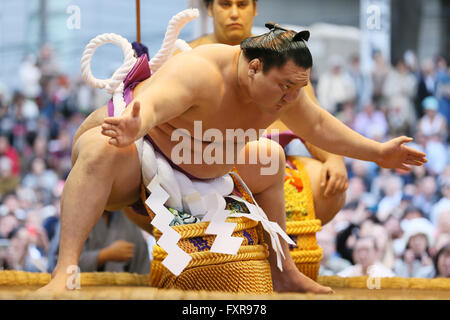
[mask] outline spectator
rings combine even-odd
[[[421,67],[421,71],[418,82],[416,98],[416,115],[419,120],[424,114],[422,107],[422,102],[425,98],[430,96],[434,96],[436,92],[436,84],[437,82],[434,63],[432,59],[425,59],[422,63]]]
[[[21,84],[20,85],[21,89],[26,97],[31,99],[35,99],[39,95],[40,91],[40,87],[39,82],[41,77],[41,73],[39,69],[36,65],[36,57],[32,54],[28,54],[19,68],[19,75]]]
[[[413,206],[410,206],[406,208],[402,217],[402,223],[406,221],[412,220],[418,218],[424,218],[425,216],[422,210],[418,208]]]
[[[364,107],[363,111],[358,114],[355,119],[354,126],[354,130],[363,135],[369,138],[373,139],[375,135],[380,135],[384,138],[388,130],[388,125],[385,116],[381,111],[377,110],[373,102],[368,102]]]
[[[13,166],[11,161],[10,158],[4,156],[0,156],[0,197],[10,192],[13,192],[20,183],[20,177],[18,176],[13,174],[12,169]]]
[[[450,207],[450,178],[446,178],[446,179],[441,181],[440,186],[442,195],[443,195],[441,199],[434,204],[433,205],[431,209],[431,213],[430,218],[431,222],[436,226],[437,226],[439,220],[442,213],[442,212],[447,211]]]
[[[9,236],[10,245],[8,249],[6,259],[6,263],[7,269],[12,270],[18,270],[30,272],[46,272],[46,259],[42,259],[42,257],[36,255],[35,248],[30,243],[30,232],[27,228],[22,225],[20,225],[12,231]]]
[[[6,215],[0,216],[0,238],[4,239],[8,238],[8,236],[14,229],[18,227],[19,223],[18,219],[12,214],[7,213]]]
[[[372,97],[375,104],[378,108],[382,104],[383,90],[383,86],[388,75],[391,69],[389,64],[385,60],[380,51],[376,51],[373,56],[374,63],[371,76],[372,76],[372,82],[373,88]]]
[[[320,76],[317,85],[317,96],[321,106],[323,107],[331,113],[335,114],[341,111],[344,103],[354,100],[356,95],[353,81],[348,74],[343,71],[343,59],[339,56],[335,55],[330,58],[330,71]]]
[[[437,183],[435,178],[431,176],[427,176],[422,179],[418,181],[417,185],[418,189],[418,194],[414,197],[413,201],[413,205],[421,209],[425,216],[425,217],[429,219],[431,214],[431,210],[434,203],[438,202],[437,189]]]
[[[448,163],[448,148],[440,139],[439,135],[432,135],[428,140],[426,146],[425,152],[427,155],[428,161],[425,166],[429,174],[435,177],[439,176],[442,172]]]
[[[336,235],[334,231],[333,226],[329,223],[323,227],[321,231],[317,233],[317,242],[319,246],[323,249],[323,256],[320,263],[319,275],[334,275],[351,265],[349,261],[342,258],[339,255],[336,251]]]
[[[345,277],[369,276],[374,277],[393,277],[394,273],[390,269],[386,267],[380,262],[379,257],[380,253],[375,239],[372,237],[359,237],[356,241],[354,248],[353,254],[353,258],[355,265],[348,267],[342,271],[338,273],[338,276]]]
[[[435,277],[438,278],[450,278],[450,243],[445,246],[441,248],[435,257],[434,263],[436,272]]]
[[[105,211],[102,217],[94,227],[86,242],[80,257],[79,265],[82,272],[106,271],[139,273],[144,274],[149,272],[150,268],[149,255],[147,245],[138,227],[133,223],[120,211],[110,212]]]
[[[42,74],[42,76],[47,78],[50,77],[57,76],[60,72],[60,70],[58,62],[57,62],[53,53],[53,48],[49,43],[42,45],[39,55],[37,64]]]
[[[371,81],[370,77],[366,75],[361,71],[360,65],[360,61],[359,56],[355,55],[351,57],[349,71],[349,75],[353,81],[354,86],[356,95],[355,104],[356,110],[359,112],[363,106],[371,101]]]
[[[344,103],[341,111],[336,113],[336,118],[337,118],[346,125],[351,128],[354,128],[355,116],[356,118],[355,106],[353,102],[351,101],[347,101],[349,102]]]
[[[51,193],[57,182],[58,178],[55,172],[47,168],[45,161],[41,158],[35,158],[32,162],[31,168],[31,172],[26,175],[23,180],[23,186],[35,189],[39,188],[43,188],[46,192]]]
[[[0,135],[0,156],[4,156],[10,159],[11,161],[12,166],[11,171],[14,176],[19,176],[20,174],[20,158],[18,153],[15,148],[10,145],[8,138],[4,135]]]
[[[387,77],[383,87],[383,96],[385,102],[391,101],[394,97],[401,96],[407,98],[407,108],[408,112],[411,116],[410,121],[410,125],[414,125],[417,118],[415,116],[415,110],[413,104],[413,100],[416,90],[416,80],[414,76],[409,72],[405,63],[403,59],[399,59],[396,64],[396,68],[390,71]]]
[[[439,105],[438,101],[435,97],[429,96],[423,100],[422,105],[424,109],[425,114],[419,121],[418,125],[418,129],[428,138],[434,135],[438,136],[440,141],[446,141],[448,132],[447,131],[447,122],[444,116],[438,113],[438,109]]]
[[[403,183],[401,179],[397,176],[392,175],[387,178],[386,183],[383,190],[385,195],[379,203],[377,216],[379,215],[383,216],[390,212],[395,208],[399,206],[401,202],[403,193],[402,191]]]
[[[431,223],[426,218],[417,218],[402,222],[402,227],[404,231],[404,236],[403,240],[404,248],[402,256],[395,261],[394,271],[397,276],[404,277],[415,277],[428,278],[432,277],[434,270],[433,263],[428,250],[433,244],[435,230]]]
[[[437,65],[436,76],[437,83],[436,90],[436,96],[439,101],[439,113],[445,116],[447,120],[447,124],[450,124],[450,71],[448,68],[447,60],[441,55],[437,60],[436,67]]]
[[[363,194],[365,194],[366,190],[364,182],[362,178],[358,176],[353,176],[355,177],[350,178],[348,184],[349,182],[348,188],[346,194],[346,203],[348,204],[356,201],[357,202]]]
[[[390,101],[387,109],[388,131],[389,136],[393,137],[400,135],[408,135],[412,133],[411,126],[411,119],[409,113],[408,106],[408,102],[406,98],[402,96],[394,96]]]
[[[9,247],[7,252],[6,261],[6,269],[11,270],[25,270],[28,248],[29,239],[28,238],[28,233],[25,227],[19,226],[12,230],[8,236],[9,242]]]

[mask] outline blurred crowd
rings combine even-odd
[[[346,204],[339,214],[317,234],[319,244],[324,250],[320,274],[348,276],[371,274],[382,276],[425,277],[450,277],[450,177],[448,124],[450,119],[450,70],[444,57],[418,62],[413,52],[409,52],[392,67],[378,52],[374,54],[374,66],[372,74],[362,74],[357,56],[347,62],[338,56],[331,56],[329,71],[312,79],[320,103],[347,125],[365,136],[382,142],[394,136],[407,135],[414,137],[414,147],[427,153],[428,162],[425,166],[415,167],[409,172],[381,169],[373,163],[346,159],[349,181]],[[71,143],[77,128],[91,111],[107,102],[108,96],[87,86],[80,78],[69,78],[61,69],[51,47],[47,45],[42,48],[37,56],[27,55],[18,71],[21,83],[20,89],[12,92],[7,86],[0,84],[0,269],[23,270],[33,272],[52,272],[48,259],[50,245],[58,235],[61,193],[71,167]],[[143,232],[144,238],[151,244],[150,236]]]
[[[448,131],[450,116],[450,70],[446,57],[440,56],[419,62],[414,52],[408,51],[393,65],[387,62],[378,51],[373,56],[373,68],[371,73],[365,74],[361,71],[359,57],[353,57],[347,62],[339,56],[330,56],[329,69],[314,80],[316,91],[320,104],[351,128],[369,138],[382,142],[400,135],[405,135],[415,138],[410,146],[426,153],[428,161],[424,166],[418,167],[413,166],[410,172],[380,168],[374,163],[345,158],[349,176],[349,186],[345,205],[338,215],[317,234],[319,244],[324,250],[324,257],[321,264],[320,275],[391,277],[450,277],[450,153]]]

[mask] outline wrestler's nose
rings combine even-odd
[[[233,4],[231,8],[231,10],[230,17],[234,19],[238,18],[239,16],[239,12],[238,8],[236,4]]]

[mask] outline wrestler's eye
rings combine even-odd
[[[246,8],[248,6],[248,2],[241,2],[238,4],[239,8]]]
[[[221,6],[224,8],[226,8],[231,7],[231,3],[229,2],[221,2],[220,5]]]
[[[289,90],[291,87],[289,85],[285,84],[280,84],[281,89],[284,90]]]

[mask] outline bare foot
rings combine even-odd
[[[272,274],[274,291],[279,292],[300,292],[320,294],[333,294],[335,293],[333,289],[329,287],[323,286],[314,281],[303,274],[296,268],[285,268],[284,271],[276,274]]]
[[[71,282],[70,283],[69,275],[63,274],[56,274],[48,284],[40,288],[33,293],[31,297],[42,298],[51,298],[69,291],[71,291],[75,288]]]

